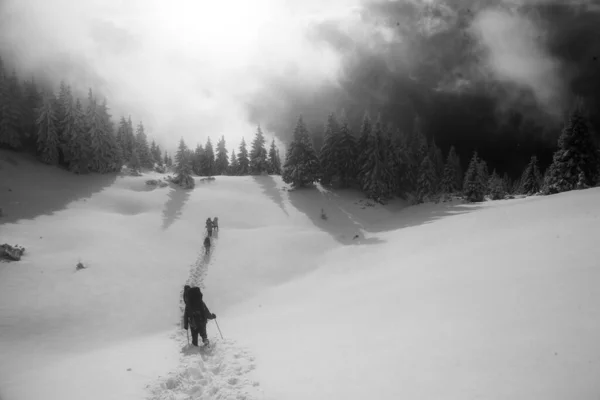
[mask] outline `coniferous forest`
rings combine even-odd
[[[192,175],[281,175],[283,180],[294,188],[310,187],[317,182],[336,189],[353,188],[361,190],[366,197],[382,203],[397,197],[420,203],[461,197],[470,202],[501,199],[514,195],[550,194],[596,186],[600,180],[600,148],[582,102],[574,106],[558,140],[552,163],[543,172],[534,153],[520,176],[510,176],[504,171],[489,170],[487,163],[475,150],[469,160],[460,160],[454,145],[445,153],[438,147],[434,138],[428,137],[421,131],[418,117],[411,132],[403,132],[366,113],[359,127],[351,127],[345,114],[330,114],[324,123],[321,143],[316,143],[303,118],[299,116],[283,161],[274,140],[268,143],[259,125],[249,146],[243,138],[238,148],[229,151],[223,135],[215,144],[210,138],[192,148],[181,138],[174,159],[148,137],[141,121],[134,124],[130,117],[120,116],[116,123],[105,98],[98,98],[90,88],[85,99],[78,98],[67,83],[61,82],[57,92],[38,86],[34,78],[21,81],[15,71],[9,73],[0,62],[0,147],[34,154],[41,162],[61,167],[78,174],[119,172],[126,165],[133,174],[152,169],[162,173],[171,168],[177,175],[177,181],[188,187],[193,183]]]

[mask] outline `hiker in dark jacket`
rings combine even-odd
[[[210,238],[207,236],[204,241],[205,251],[207,254],[210,250],[211,244]]]
[[[184,317],[184,329],[191,328],[192,338],[192,343],[194,346],[198,346],[198,334],[202,339],[203,343],[208,346],[209,342],[206,331],[206,325],[209,319],[216,319],[216,315],[210,312],[203,300],[203,295],[198,287],[189,288],[188,295],[188,303],[185,308]]]

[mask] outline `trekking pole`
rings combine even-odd
[[[216,324],[222,339],[223,339],[223,336],[220,329],[217,321],[216,318],[214,320]]]

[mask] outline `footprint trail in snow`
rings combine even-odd
[[[179,329],[171,337],[180,344],[181,352],[180,365],[175,370],[148,387],[150,393],[149,400],[207,400],[212,399],[255,400],[264,398],[263,393],[258,382],[252,379],[251,374],[255,367],[254,358],[246,349],[242,348],[232,339],[209,338],[211,343],[209,347],[196,347],[188,344],[187,333]],[[217,237],[213,237],[213,244],[208,255],[201,251],[191,268],[189,277],[186,284],[204,289],[204,279],[208,271],[208,267],[214,259],[217,241]],[[182,298],[183,292],[182,288],[180,306],[182,315],[185,307]]]

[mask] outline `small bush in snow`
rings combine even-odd
[[[76,271],[83,270],[81,269],[85,269],[87,268],[80,260],[76,265]]]

